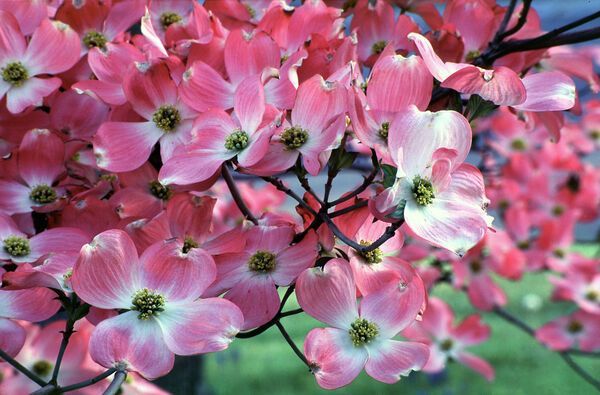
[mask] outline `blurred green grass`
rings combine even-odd
[[[594,394],[594,388],[571,370],[557,354],[546,349],[523,332],[491,313],[482,313],[484,320],[492,327],[492,335],[489,341],[470,350],[489,361],[496,369],[496,380],[491,383],[460,364],[450,363],[445,372],[435,375],[431,375],[415,372],[393,385],[382,384],[368,377],[364,372],[350,385],[333,392],[339,394],[395,394],[400,393],[409,395],[496,394]],[[209,389],[216,394],[313,394],[330,393],[319,388],[312,376],[283,339],[277,328],[273,327],[259,336],[249,339],[237,339],[226,351],[206,356],[205,365],[206,378]],[[552,288],[546,279],[547,274],[527,274],[521,282],[498,281],[506,291],[509,299],[506,309],[534,327],[573,310],[573,304],[547,302]],[[452,306],[458,320],[474,312],[465,295],[444,284],[436,287],[434,295],[441,297]],[[286,328],[301,349],[304,337],[312,328],[324,325],[303,314],[281,319]],[[579,357],[573,357],[594,376],[600,378],[600,358]],[[578,245],[577,250],[591,257],[597,252],[598,245]],[[289,300],[286,309],[297,308],[296,300]],[[542,302],[535,308],[530,308],[537,302]]]

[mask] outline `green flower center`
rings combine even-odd
[[[590,132],[590,137],[595,140],[596,140],[600,139],[600,130],[597,130],[595,129]]]
[[[170,188],[167,186],[162,185],[160,182],[156,181],[152,181],[149,185],[150,191],[156,198],[166,201],[167,200],[172,196],[172,192]]]
[[[33,366],[32,367],[33,372],[37,375],[41,377],[44,377],[50,374],[53,368],[53,365],[48,361],[44,360],[40,360],[36,362],[35,362]]]
[[[248,146],[249,140],[249,135],[244,131],[239,128],[226,137],[225,142],[225,148],[231,151],[240,151],[244,149]]]
[[[358,0],[346,0],[342,6],[343,13],[344,12],[345,12],[351,8],[352,8],[356,7],[357,3]]]
[[[248,265],[251,271],[262,273],[266,273],[270,272],[275,269],[276,263],[276,255],[268,251],[258,251],[251,256],[248,262]]]
[[[474,260],[470,262],[469,266],[472,273],[480,273],[483,268],[483,266],[480,260]]]
[[[418,204],[422,206],[426,206],[432,203],[435,197],[432,184],[429,180],[416,176],[413,180],[413,186],[412,190],[414,199]]]
[[[573,333],[577,333],[583,330],[583,324],[580,322],[576,320],[571,320],[567,326],[567,328],[568,332]]]
[[[139,311],[138,319],[145,320],[157,315],[164,310],[165,302],[165,298],[160,293],[144,288],[135,293],[133,297],[131,310]]]
[[[446,339],[440,343],[439,346],[442,351],[448,351],[452,348],[453,344],[453,341],[450,339]]]
[[[595,290],[591,290],[587,292],[586,291],[585,298],[588,300],[592,302],[597,302],[600,296]]]
[[[282,142],[286,147],[289,150],[300,148],[302,146],[307,142],[308,138],[308,132],[302,128],[296,127],[292,127],[284,130],[280,137]]]
[[[524,241],[520,241],[517,243],[517,247],[522,250],[526,250],[529,249],[530,245],[530,242],[526,240],[522,240]]]
[[[4,241],[4,250],[10,255],[14,257],[20,257],[28,255],[31,252],[29,242],[26,238],[15,236],[8,236]]]
[[[372,53],[374,54],[378,54],[382,53],[385,48],[387,44],[387,41],[383,40],[375,42],[372,46]]]
[[[187,254],[191,249],[200,247],[199,246],[199,243],[192,239],[191,237],[187,236],[184,240],[184,244],[182,250],[182,252]]]
[[[29,77],[28,71],[21,62],[11,62],[1,69],[2,77],[4,81],[17,87],[21,86]]]
[[[525,141],[521,139],[516,139],[511,142],[511,148],[516,151],[524,151],[527,147]]]
[[[30,200],[36,203],[41,204],[46,204],[54,202],[57,198],[56,191],[51,187],[45,184],[40,184],[32,189],[29,196]]]
[[[107,38],[101,33],[93,30],[86,33],[83,38],[83,42],[86,47],[92,49],[90,48],[96,47],[102,49],[106,49]]]
[[[362,256],[368,264],[374,264],[381,263],[383,259],[383,253],[379,247],[375,249],[367,252],[361,253]],[[366,246],[370,245],[370,243],[364,240],[361,240],[360,243],[361,246]]]
[[[358,347],[369,343],[378,335],[379,331],[377,325],[367,320],[362,318],[357,318],[351,325],[349,332],[350,337],[354,346]]]
[[[153,115],[152,119],[156,126],[162,130],[167,133],[173,131],[181,121],[181,117],[179,111],[174,106],[170,105],[164,105],[159,108]]]
[[[387,141],[389,133],[389,126],[390,126],[389,122],[383,122],[380,127],[378,131],[378,135],[384,140]]]
[[[563,206],[557,205],[552,208],[552,214],[555,216],[559,216],[563,214],[564,212],[564,208],[562,207]]]
[[[471,62],[473,61],[481,55],[480,51],[476,50],[471,50],[473,51],[469,51],[466,56],[466,60],[469,62]]]
[[[178,22],[182,21],[182,17],[176,13],[172,12],[164,12],[160,17],[160,22],[163,27],[165,29],[171,25]]]
[[[553,255],[558,258],[564,258],[566,254],[564,250],[559,248],[558,248],[553,251]]]
[[[256,17],[256,12],[249,4],[245,3],[243,4],[247,11],[250,16],[251,20],[252,19]]]

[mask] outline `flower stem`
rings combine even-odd
[[[108,388],[104,391],[103,395],[115,395],[118,391],[125,380],[127,376],[127,372],[125,371],[120,370],[115,373],[115,374],[111,383]]]
[[[222,175],[237,206],[245,217],[256,225],[258,224],[257,218],[252,214],[247,206],[243,200],[240,193],[230,172],[226,163],[222,164]]]
[[[14,359],[7,354],[7,353],[0,349],[0,358],[7,362],[17,370],[42,387],[46,386],[47,383],[24,366]]]

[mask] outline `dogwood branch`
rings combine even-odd
[[[243,200],[239,191],[233,179],[226,163],[222,164],[222,175],[235,202],[237,206],[245,217],[256,225],[258,224],[258,220],[250,211]]]
[[[296,345],[287,332],[284,326],[278,321],[275,324],[280,331],[286,341],[290,346],[294,352],[299,358],[309,369],[311,368],[311,364],[309,363],[304,355]]]
[[[42,387],[44,387],[47,383],[28,369],[17,361],[11,357],[4,351],[0,348],[0,359],[1,359],[8,363],[12,366],[17,370]]]
[[[119,390],[121,386],[125,380],[127,376],[127,372],[125,371],[120,370],[116,372],[112,381],[108,388],[104,391],[103,395],[116,395]]]
[[[515,26],[499,35],[500,41],[516,33],[523,27],[526,22],[527,18],[532,2],[532,0],[523,0],[523,6],[520,13],[518,20]]]
[[[328,207],[333,207],[346,201],[358,195],[367,189],[372,184],[380,169],[380,164],[376,154],[375,150],[371,149],[371,160],[373,168],[372,169],[368,176],[364,178],[363,183],[357,188],[351,192],[333,201],[328,203]]]
[[[64,393],[93,385],[105,379],[115,373],[117,369],[111,368],[93,378],[77,383],[67,386],[58,388],[58,391]]]

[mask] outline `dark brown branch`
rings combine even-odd
[[[368,188],[372,184],[380,169],[380,166],[375,150],[371,149],[371,160],[373,168],[367,177],[364,178],[363,182],[360,186],[350,193],[338,199],[328,203],[328,207],[333,207],[350,199],[357,196]]]
[[[494,37],[491,43],[492,46],[497,44],[502,41],[503,35],[513,14],[516,7],[517,0],[510,0],[509,6],[508,6],[504,16]]]
[[[222,164],[222,175],[237,206],[240,210],[246,219],[250,220],[252,222],[256,225],[258,221],[254,215],[250,211],[243,200],[239,191],[237,188],[226,163]]]
[[[500,40],[499,42],[512,35],[517,33],[526,23],[528,14],[533,0],[523,0],[523,6],[520,13],[518,20],[515,26],[508,30],[504,32],[500,35]]]
[[[14,368],[42,387],[46,386],[46,382],[32,372],[24,366],[14,359],[1,349],[0,350],[0,358],[9,364]]]

